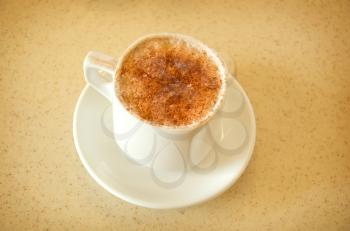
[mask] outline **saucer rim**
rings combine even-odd
[[[77,127],[77,122],[78,112],[81,105],[82,101],[90,87],[93,90],[87,83],[83,89],[80,94],[74,109],[73,118],[73,140],[78,156],[84,167],[89,174],[100,186],[113,195],[131,204],[138,206],[155,209],[174,209],[187,207],[196,205],[212,199],[220,195],[231,187],[241,176],[246,169],[251,159],[255,147],[256,139],[256,120],[254,111],[250,101],[246,93],[238,81],[234,79],[235,85],[238,86],[244,97],[249,108],[248,109],[251,122],[251,141],[247,152],[249,156],[244,160],[246,161],[242,163],[242,167],[238,173],[234,175],[230,181],[216,192],[206,197],[201,198],[193,201],[177,205],[172,205],[171,203],[167,205],[162,203],[158,204],[144,200],[141,200],[137,198],[131,197],[111,188],[108,184],[101,180],[95,172],[90,166],[85,158],[82,150],[80,146]]]

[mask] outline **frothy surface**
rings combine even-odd
[[[205,51],[193,47],[183,40],[170,37],[154,38],[148,39],[139,44],[125,57],[121,67],[117,74],[116,88],[119,93],[119,98],[127,109],[135,113],[142,118],[156,124],[173,126],[186,125],[198,120],[207,115],[214,105],[216,101],[221,83],[218,69],[214,62],[209,58]]]

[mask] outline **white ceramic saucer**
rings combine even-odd
[[[112,120],[110,106],[110,102],[90,87],[86,86],[80,96],[75,109],[73,121],[73,133],[75,145],[79,156],[84,166],[95,181],[112,194],[130,203],[145,207],[163,209],[176,208],[188,206],[203,202],[216,196],[228,189],[239,177],[245,169],[251,157],[255,143],[256,130],[254,112],[247,96],[237,81],[233,80],[229,84],[223,107],[212,120],[194,135],[189,142],[189,146],[185,156],[179,155],[179,160],[181,172],[171,172],[165,176],[162,167],[155,164],[150,167],[140,166],[129,160],[116,145],[112,134],[108,131],[108,127]],[[181,149],[181,139],[170,143],[169,148]],[[166,158],[166,148],[161,152],[157,154],[160,158]],[[167,137],[160,137],[161,140]]]

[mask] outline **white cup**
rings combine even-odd
[[[186,140],[189,135],[202,126],[212,118],[219,108],[222,103],[225,94],[227,73],[222,61],[219,58],[216,53],[201,42],[188,36],[177,34],[163,33],[159,34],[148,35],[139,39],[129,46],[117,61],[115,58],[96,52],[91,51],[86,55],[83,66],[85,79],[88,84],[105,97],[112,103],[113,123],[113,129],[114,139],[127,158],[137,164],[141,165],[150,166],[157,152],[166,146],[167,142],[174,140]],[[183,40],[205,52],[217,66],[221,80],[221,85],[216,103],[208,114],[199,120],[185,126],[165,126],[152,123],[141,118],[136,114],[127,110],[121,102],[115,87],[116,79],[125,57],[139,44],[148,39],[162,37],[171,37]],[[172,168],[174,161],[171,156],[176,156],[170,153],[167,158],[163,158],[163,163],[166,168]],[[163,138],[155,140],[155,134],[159,135]],[[172,152],[170,148],[169,152]]]

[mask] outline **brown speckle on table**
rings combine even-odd
[[[263,0],[241,1],[160,1],[67,1],[22,1],[0,0],[0,230],[227,230],[350,230],[350,1],[269,1]],[[79,95],[85,84],[82,75],[82,61],[88,51],[94,50],[118,57],[129,44],[142,35],[156,32],[178,32],[197,38],[219,52],[227,63],[234,63],[236,77],[246,91],[254,107],[257,123],[257,139],[253,157],[247,169],[235,185],[219,197],[203,204],[178,210],[153,210],[136,207],[114,197],[99,186],[87,173],[76,154],[71,132],[73,111]]]

